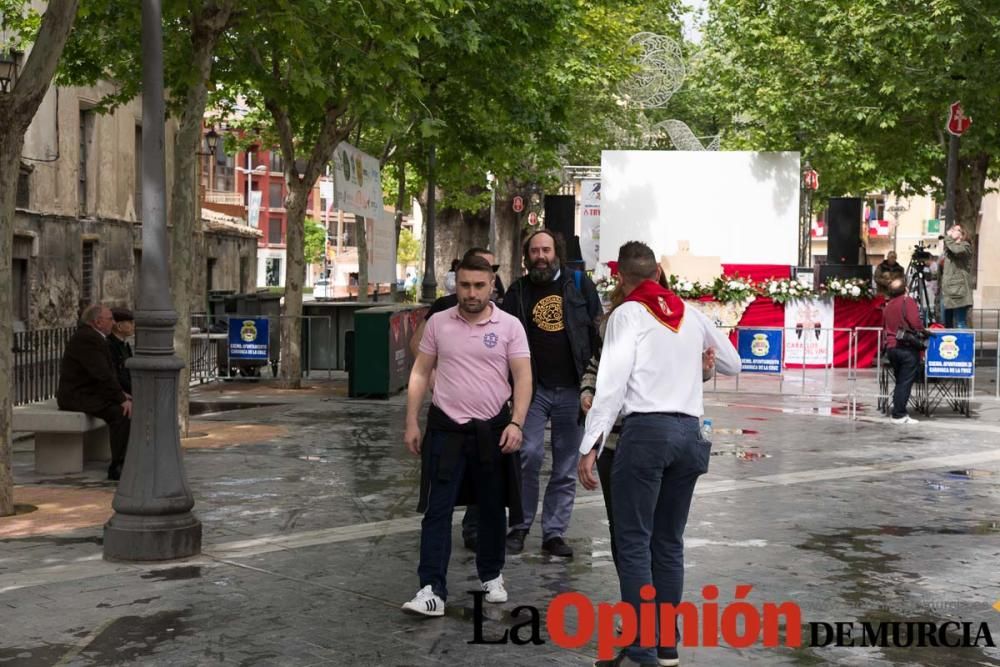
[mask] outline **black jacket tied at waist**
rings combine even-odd
[[[428,412],[427,428],[421,446],[421,483],[417,512],[426,511],[431,484],[431,431],[446,432],[447,438],[438,469],[438,480],[449,481],[455,473],[467,436],[474,435],[476,442],[477,460],[466,460],[466,467],[478,465],[492,470],[495,461],[499,461],[499,469],[492,472],[504,476],[505,505],[508,509],[509,526],[523,522],[523,513],[521,505],[521,468],[519,452],[497,455],[501,434],[512,418],[506,405],[498,415],[489,420],[472,420],[464,424],[455,422],[436,406],[431,405]],[[455,506],[477,504],[476,486],[472,475],[465,473]]]

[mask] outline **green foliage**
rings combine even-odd
[[[41,14],[25,0],[0,0],[0,44],[0,53],[11,50],[23,52],[34,42],[41,24]]]
[[[416,265],[420,264],[421,248],[420,242],[415,239],[410,229],[406,228],[402,228],[400,232],[399,241],[397,249],[397,262],[403,266]]]
[[[705,75],[700,81],[726,126],[724,148],[800,150],[821,174],[821,197],[885,189],[901,194],[939,188],[945,176],[946,137],[944,127],[949,103],[960,99],[975,123],[962,141],[962,156],[994,155],[1000,147],[1000,118],[993,111],[1000,89],[996,71],[1000,61],[1000,4],[980,1],[942,0],[915,3],[886,0],[856,0],[852,2],[778,3],[755,0],[712,0],[706,32]]]
[[[304,257],[307,264],[317,264],[322,262],[326,249],[326,231],[324,227],[313,219],[307,218],[304,223],[305,227],[304,248]]]

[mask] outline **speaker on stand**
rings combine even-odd
[[[860,265],[860,250],[863,245],[862,240],[862,226],[863,202],[861,198],[838,197],[829,199],[827,222],[827,264],[840,265]]]

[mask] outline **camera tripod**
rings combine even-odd
[[[910,262],[906,271],[906,278],[907,294],[917,302],[923,324],[928,325],[936,320],[932,299],[926,284],[930,270],[926,265],[923,258],[915,257]]]

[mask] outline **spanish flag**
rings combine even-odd
[[[640,303],[662,324],[676,333],[679,329],[684,315],[685,304],[683,300],[671,291],[663,287],[653,280],[645,280],[624,299],[625,302],[634,301]]]

